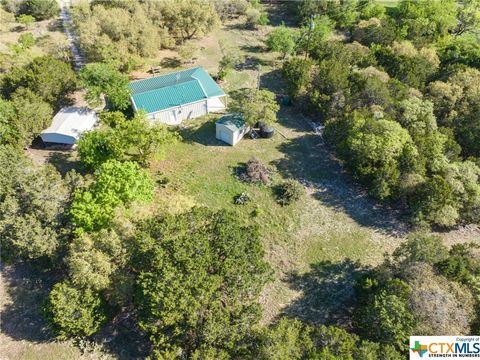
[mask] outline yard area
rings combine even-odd
[[[155,204],[157,211],[179,212],[194,206],[207,206],[212,208],[233,210],[244,220],[259,225],[267,257],[275,272],[273,282],[267,286],[261,299],[264,310],[263,322],[270,322],[283,312],[310,320],[314,317],[327,322],[333,319],[338,323],[348,313],[354,277],[367,267],[382,261],[384,253],[390,253],[403,241],[410,230],[396,211],[376,203],[357,186],[323,142],[321,136],[313,133],[303,118],[292,107],[281,107],[276,135],[271,139],[250,139],[246,137],[233,148],[215,139],[215,119],[219,116],[209,116],[186,123],[180,130],[182,141],[168,147],[165,160],[153,162],[151,170],[168,182],[157,193]],[[242,182],[236,175],[237,170],[254,156],[273,169],[272,184],[268,186]],[[273,191],[275,185],[289,178],[294,178],[306,186],[306,197],[297,203],[282,208],[276,201]],[[449,244],[466,241],[472,241],[480,235],[480,227],[473,225],[441,234]],[[253,200],[245,205],[234,205],[234,196],[247,192]]]
[[[321,136],[313,133],[301,117],[290,108],[283,108],[280,115],[280,122],[276,127],[286,138],[277,132],[273,139],[253,139],[246,138],[234,147],[227,146],[215,139],[215,121],[209,117],[190,122],[186,127],[180,130],[183,140],[167,149],[166,160],[152,164],[152,171],[167,178],[169,183],[157,193],[156,204],[160,209],[175,212],[194,206],[206,206],[214,208],[226,208],[237,212],[238,216],[258,225],[264,242],[267,258],[275,269],[275,281],[266,289],[262,300],[264,307],[264,321],[270,321],[294,299],[302,295],[298,285],[291,282],[292,276],[300,276],[310,271],[312,265],[328,261],[339,262],[347,258],[367,265],[374,264],[382,259],[383,252],[393,249],[402,237],[402,224],[374,204],[360,191],[353,188],[337,162],[331,156],[322,141]],[[239,181],[235,171],[253,157],[256,157],[274,170],[271,186],[251,184]],[[272,188],[286,178],[294,178],[307,185],[305,199],[290,206],[282,207],[275,200]],[[234,205],[233,198],[243,192],[249,193],[253,201],[245,205]],[[255,209],[260,209],[258,217],[253,215]]]
[[[28,27],[28,28],[16,22],[12,23],[5,22],[0,28],[0,37],[2,40],[0,43],[0,67],[2,71],[6,71],[11,67],[12,57],[15,57],[15,63],[20,64],[26,64],[32,59],[37,56],[50,55],[68,58],[69,54],[68,42],[66,37],[62,30],[59,20],[54,19],[36,22]],[[21,35],[27,33],[31,33],[35,39],[35,44],[29,49],[22,51],[17,54],[11,49],[12,45],[16,44]]]

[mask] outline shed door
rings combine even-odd
[[[229,134],[227,132],[220,130],[220,139],[225,142],[229,144],[233,143],[232,142],[232,141]]]

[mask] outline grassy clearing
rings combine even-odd
[[[265,321],[271,321],[289,303],[302,293],[287,280],[292,275],[306,274],[313,265],[323,261],[340,261],[346,258],[358,260],[367,265],[376,263],[380,260],[384,251],[389,251],[391,246],[398,243],[398,238],[357,223],[353,216],[341,210],[325,197],[325,202],[318,198],[322,184],[343,176],[335,166],[325,167],[325,159],[320,159],[314,150],[319,146],[323,146],[319,135],[312,135],[301,120],[295,118],[295,114],[287,109],[283,109],[277,129],[286,135],[287,140],[277,133],[273,139],[244,139],[234,147],[227,146],[215,139],[215,117],[211,116],[191,121],[180,131],[184,140],[167,148],[167,160],[152,164],[152,171],[160,172],[170,180],[167,186],[159,191],[157,204],[163,204],[166,211],[181,211],[195,205],[231,209],[247,222],[259,224],[266,251],[266,257],[275,269],[275,281],[267,287],[262,298],[265,312]],[[283,207],[276,203],[271,186],[245,184],[235,177],[235,169],[248,161],[254,156],[275,169],[272,185],[290,177],[320,184],[308,188],[304,200],[290,206]],[[252,202],[246,205],[234,205],[233,197],[245,191],[252,197]],[[252,215],[255,208],[261,208],[261,215],[256,217]],[[173,200],[175,207],[170,205]]]
[[[394,8],[398,6],[400,2],[400,0],[377,0],[376,2],[382,5],[387,8]]]
[[[67,40],[66,36],[62,31],[59,21],[57,19],[34,22],[28,29],[19,23],[13,22],[5,23],[0,26],[0,57],[0,68],[4,70],[8,70],[12,64],[21,65],[26,64],[35,57],[54,53],[67,44]],[[25,50],[18,54],[11,50],[9,46],[17,43],[20,36],[25,33],[32,33],[35,39],[35,44],[31,49]]]

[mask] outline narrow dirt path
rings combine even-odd
[[[71,4],[69,0],[58,0],[59,5],[61,9],[60,16],[63,24],[63,28],[66,35],[70,44],[70,48],[72,53],[74,66],[75,71],[79,71],[85,65],[86,61],[82,53],[79,49],[77,45],[78,39],[77,35],[72,31],[72,21],[69,8]]]

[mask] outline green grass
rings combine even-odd
[[[376,2],[383,6],[387,8],[394,8],[398,6],[400,2],[400,0],[377,0]]]

